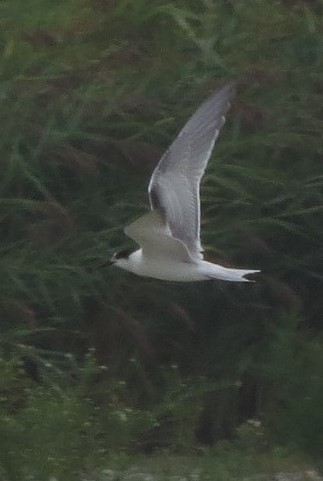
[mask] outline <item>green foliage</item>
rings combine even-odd
[[[97,365],[93,352],[89,352],[84,363],[74,368],[73,376],[66,386],[61,381],[61,389],[58,385],[32,387],[18,364],[2,361],[2,374],[12,372],[8,379],[12,383],[14,378],[20,377],[20,387],[25,384],[24,390],[20,389],[19,403],[14,406],[1,396],[0,425],[0,478],[13,480],[32,479],[38,480],[55,478],[65,481],[79,480],[81,476],[93,476],[97,479],[120,479],[127,478],[131,473],[141,479],[139,473],[156,473],[165,476],[165,480],[176,473],[191,479],[231,479],[263,472],[273,473],[279,470],[301,471],[307,465],[298,452],[292,457],[289,449],[271,450],[262,425],[258,420],[250,420],[239,428],[235,443],[220,442],[214,450],[197,450],[193,458],[170,458],[170,444],[172,444],[171,452],[191,449],[194,418],[200,409],[200,396],[220,390],[225,386],[207,384],[204,380],[186,385],[180,381],[178,369],[175,365],[163,375],[167,380],[168,392],[152,412],[126,405],[127,389],[125,382],[109,383],[103,390],[101,381],[100,393],[105,397],[99,402],[95,396],[96,386],[106,367]],[[149,442],[157,440],[157,431],[159,435],[158,441],[164,455],[145,459],[138,455],[138,448],[146,449]],[[69,356],[70,366],[74,360]]]
[[[300,446],[304,451],[315,453],[320,459],[322,455],[322,437],[323,423],[322,408],[320,400],[323,392],[322,364],[323,360],[322,344],[318,338],[306,342],[302,339],[297,339],[295,343],[291,342],[291,338],[283,334],[284,339],[278,340],[274,348],[277,352],[276,360],[283,354],[284,358],[274,366],[277,377],[280,381],[280,389],[275,394],[274,410],[268,418],[271,429],[277,438],[286,441],[289,445]],[[271,404],[273,394],[268,392],[267,401]]]
[[[261,421],[268,439],[295,445],[320,455],[322,424],[322,287],[323,181],[321,165],[322,145],[322,2],[257,0],[228,2],[213,0],[147,1],[49,0],[1,1],[0,60],[0,222],[1,226],[0,305],[0,375],[0,444],[7,445],[11,456],[2,453],[1,468],[8,479],[21,479],[39,465],[38,476],[74,476],[76,456],[84,458],[84,469],[114,450],[142,451],[170,447],[179,451],[189,449],[198,442],[209,443],[237,437],[237,427],[251,418]],[[125,224],[145,210],[148,201],[144,194],[149,175],[160,155],[195,108],[212,90],[233,77],[240,81],[239,91],[209,166],[202,191],[203,213],[203,238],[211,260],[227,265],[254,266],[265,273],[256,285],[236,286],[213,283],[201,285],[175,285],[132,277],[125,272],[94,268],[127,242],[122,231]],[[30,453],[19,448],[31,438]]]
[[[119,382],[110,385],[104,392],[105,396],[104,403],[93,403],[93,388],[104,368],[97,365],[93,358],[93,354],[89,353],[85,362],[80,368],[75,366],[74,375],[77,379],[66,384],[62,381],[60,386],[53,384],[47,387],[25,388],[22,395],[22,388],[20,384],[20,397],[14,389],[13,383],[14,375],[10,376],[11,385],[6,386],[7,397],[1,396],[0,435],[0,474],[14,480],[28,479],[28,476],[45,479],[55,475],[60,479],[79,479],[80,472],[88,470],[93,471],[98,469],[116,449],[130,449],[140,436],[153,426],[155,419],[150,413],[126,406],[122,400],[123,384]],[[4,375],[8,372],[12,363],[3,364]],[[20,404],[7,403],[9,397],[13,401],[15,394]],[[28,380],[24,377],[25,384]]]

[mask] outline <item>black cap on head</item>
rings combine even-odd
[[[133,251],[133,249],[131,248],[125,248],[115,253],[113,257],[115,258],[113,259],[119,259],[126,258],[126,260]]]

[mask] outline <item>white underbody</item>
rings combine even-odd
[[[128,259],[120,259],[115,265],[119,267],[141,276],[154,278],[162,280],[183,282],[202,281],[213,279],[235,282],[249,282],[243,275],[255,273],[259,271],[249,270],[228,268],[202,260],[198,259],[194,262],[178,262],[173,259],[168,259],[167,257],[151,258],[145,258],[141,248],[131,254]]]
[[[115,265],[141,276],[170,281],[190,282],[217,279],[234,282],[249,282],[244,276],[260,271],[228,268],[203,260],[200,232],[200,183],[216,140],[225,120],[225,115],[230,106],[230,100],[235,92],[235,83],[228,83],[225,87],[214,93],[202,104],[188,121],[158,163],[151,177],[148,189],[151,210],[133,222],[124,229],[125,234],[137,243],[141,248],[128,256],[116,255],[111,259]]]

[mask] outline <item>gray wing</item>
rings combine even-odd
[[[235,92],[235,83],[232,82],[212,94],[198,109],[189,120],[160,160],[152,175],[148,190],[152,210],[158,210],[163,213],[174,237],[181,240],[188,248],[192,256],[202,258],[202,249],[200,239],[200,199],[199,190],[200,180],[203,175],[219,132],[225,121],[224,116],[230,108],[230,100]]]
[[[151,211],[133,222],[124,229],[125,234],[136,242],[141,246],[145,258],[173,260],[177,262],[194,262],[186,245],[180,240],[173,237],[168,226],[158,211]]]

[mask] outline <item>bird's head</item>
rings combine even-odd
[[[109,262],[109,265],[114,265],[121,268],[128,270],[131,270],[131,263],[129,260],[130,255],[134,252],[132,248],[125,248],[114,253]]]

